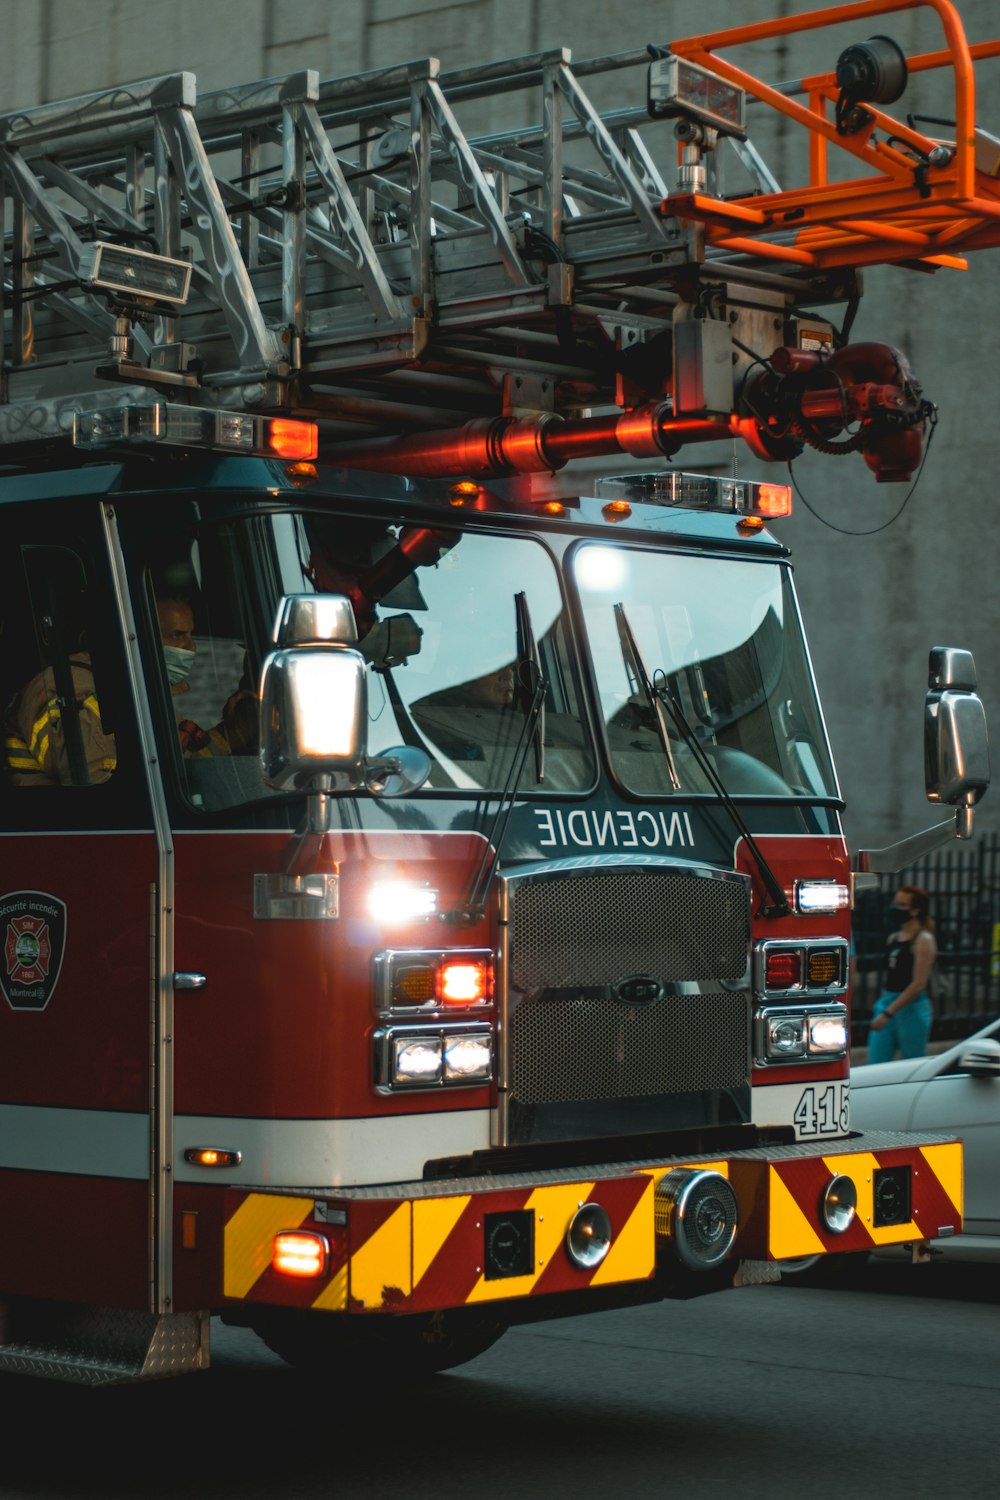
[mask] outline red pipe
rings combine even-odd
[[[620,414],[565,420],[551,414],[519,419],[502,418],[474,420],[457,429],[413,434],[334,446],[325,456],[348,467],[429,477],[459,476],[499,477],[513,473],[552,472],[571,460],[625,453],[635,457],[668,457],[687,442],[718,440],[734,434],[730,418],[673,417],[669,403],[656,403]]]

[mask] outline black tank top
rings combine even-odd
[[[887,965],[886,988],[889,992],[899,994],[912,982],[914,962],[912,944],[906,941],[897,934],[890,939],[887,950]]]

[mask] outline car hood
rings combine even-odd
[[[923,1057],[914,1059],[898,1059],[890,1062],[861,1065],[851,1068],[850,1083],[852,1091],[877,1086],[907,1082],[921,1075],[926,1069],[928,1058]]]

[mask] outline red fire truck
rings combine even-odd
[[[6,115],[0,122],[5,208],[0,498],[5,750],[0,891],[0,1369],[102,1383],[206,1366],[211,1316],[252,1328],[291,1362],[432,1372],[474,1357],[512,1324],[777,1278],[782,1261],[922,1241],[961,1229],[961,1146],[955,1140],[851,1133],[848,1090],[851,869],[834,772],[784,547],[764,526],[789,510],[787,485],[668,467],[682,445],[732,438],[766,461],[855,449],[880,481],[915,474],[933,413],[899,350],[846,339],[863,264],[898,260],[936,271],[1000,237],[1000,191],[974,120],[972,55],[949,0],[926,0],[943,26],[942,51],[911,59],[867,21],[913,3],[885,0],[754,26],[575,68],[562,50],[440,77],[433,60],[321,84],[313,72],[199,97],[188,73]],[[968,652],[934,648],[927,711],[928,789],[967,834],[989,776],[984,717]],[[832,71],[775,91],[730,58],[819,22],[855,27]],[[747,135],[749,104],[810,132],[809,180],[782,191]],[[934,140],[885,110],[931,68],[955,77],[955,140]],[[498,97],[544,122],[478,135],[458,120]],[[904,846],[860,856],[857,870],[890,870],[955,828],[951,820]],[[584,89],[591,76],[625,102],[602,115]]]

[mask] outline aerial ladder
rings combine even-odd
[[[879,481],[906,479],[919,464],[931,409],[903,354],[890,345],[847,342],[865,266],[890,263],[931,272],[964,266],[966,253],[1000,242],[1000,143],[976,128],[974,62],[1000,54],[1000,41],[969,46],[952,0],[863,0],[574,65],[567,49],[444,73],[433,58],[322,83],[312,70],[199,95],[192,73],[174,74],[0,116],[4,264],[0,440],[10,460],[33,464],[71,429],[75,413],[159,402],[318,418],[322,457],[348,465],[424,475],[544,473],[575,459],[623,454],[657,461],[694,442],[738,436],[763,460],[788,460],[808,445],[829,453],[859,450]],[[829,71],[775,87],[740,63],[754,45],[828,26],[852,36]],[[935,70],[952,79],[954,127],[944,140],[886,112],[910,83]],[[807,180],[782,188],[751,141],[750,128],[773,114],[806,139]],[[888,36],[864,39],[868,22],[914,8],[936,13],[941,48],[909,58]],[[526,112],[530,123],[472,136],[458,118]],[[602,112],[587,91],[615,86],[625,103]]]

